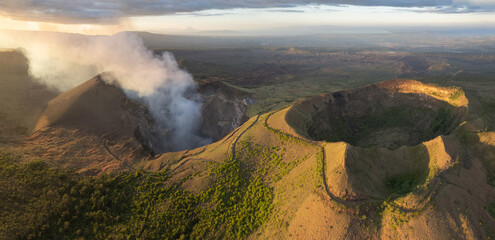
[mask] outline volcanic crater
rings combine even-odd
[[[33,134],[29,139],[30,144],[37,146],[43,146],[45,155],[52,157],[54,162],[59,162],[60,166],[74,167],[85,170],[98,167],[104,169],[110,168],[116,170],[123,168],[122,162],[133,163],[147,157],[152,157],[158,154],[182,150],[168,144],[171,138],[170,129],[165,129],[157,124],[148,108],[141,102],[128,98],[120,88],[106,82],[99,75],[86,82],[52,99],[38,121]],[[199,135],[212,141],[217,141],[235,129],[247,120],[246,111],[247,107],[242,101],[248,94],[232,88],[218,81],[198,82],[198,90],[202,107],[201,113],[203,120],[199,130]],[[70,155],[79,160],[68,163],[62,158],[66,155]]]
[[[300,102],[293,105],[286,115],[286,121],[299,134],[309,139],[318,141],[337,142],[344,141],[354,146],[367,148],[376,146],[393,150],[403,146],[413,146],[441,135],[447,135],[462,122],[467,112],[467,100],[460,88],[444,88],[428,85],[412,80],[399,80],[395,79],[359,88],[320,95]]]

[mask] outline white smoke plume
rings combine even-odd
[[[208,140],[199,136],[199,129],[201,122],[201,104],[192,97],[185,97],[186,93],[194,93],[196,85],[191,75],[178,67],[176,60],[170,53],[164,52],[161,56],[156,56],[145,47],[141,39],[132,33],[122,33],[111,36],[90,36],[71,34],[25,32],[0,32],[0,48],[21,48],[29,61],[29,70],[31,75],[50,87],[63,91],[68,90],[103,72],[110,73],[114,79],[106,81],[116,81],[130,98],[142,100],[147,104],[157,123],[169,130],[171,135],[164,140],[168,150],[180,150],[205,144]]]

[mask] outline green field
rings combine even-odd
[[[260,112],[266,112],[282,108],[300,99],[323,93],[362,86],[368,84],[395,78],[415,79],[427,83],[434,83],[444,86],[460,86],[466,91],[468,95],[475,96],[485,110],[481,114],[493,120],[492,112],[495,102],[495,67],[495,54],[467,53],[419,53],[409,52],[338,50],[326,48],[275,48],[184,50],[174,49],[172,50],[182,67],[192,73],[195,78],[206,80],[218,79],[244,89],[251,93],[257,104],[249,106],[248,115],[253,116]]]

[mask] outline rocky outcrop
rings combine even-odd
[[[227,85],[219,81],[215,81],[211,82],[199,82],[199,91],[202,97],[203,104],[202,113],[202,120],[201,133],[206,136],[210,137],[213,141],[217,141],[244,123],[248,119],[246,115],[247,107],[243,100],[248,94]]]

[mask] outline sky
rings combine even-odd
[[[495,24],[495,0],[314,0],[248,0],[242,1],[222,0],[72,0],[0,0],[0,29],[70,32],[74,33],[110,35],[122,31],[147,31],[157,33],[184,34],[218,33],[223,32],[265,33],[275,29],[295,29],[296,33],[305,27],[331,26],[348,27],[373,27],[388,28],[392,27],[465,28],[493,28]]]

